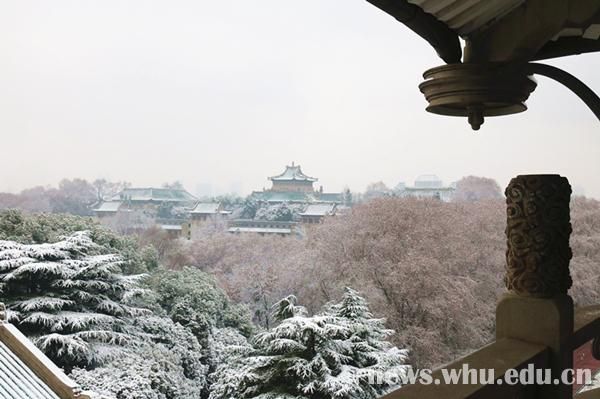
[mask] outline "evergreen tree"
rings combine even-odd
[[[120,269],[123,260],[117,255],[105,253],[105,248],[93,242],[87,232],[78,232],[61,241],[51,244],[22,244],[11,241],[0,241],[0,295],[7,306],[9,319],[57,364],[68,370],[74,366],[91,367],[119,354],[119,346],[135,342],[131,321],[133,317],[148,314],[148,310],[127,304],[128,299],[140,293],[138,282],[143,275],[123,276]]]
[[[195,399],[203,397],[207,388],[206,379],[208,368],[202,361],[201,348],[195,336],[187,329],[165,317],[143,316],[135,320],[135,325],[147,338],[134,347],[125,349],[123,356],[116,358],[93,370],[75,369],[70,375],[86,390],[92,390],[92,399]]]
[[[236,329],[246,336],[250,335],[253,329],[247,307],[242,305],[233,304],[227,295],[218,285],[216,279],[212,276],[195,268],[185,267],[181,271],[163,270],[158,270],[147,281],[150,288],[156,295],[156,301],[161,307],[173,320],[190,329],[197,337],[202,345],[206,347],[212,328],[218,328],[231,327]]]
[[[0,211],[0,240],[7,240],[25,244],[54,243],[60,241],[65,237],[80,231],[86,231],[93,242],[105,248],[111,253],[118,254],[122,259],[121,268],[125,274],[136,274],[146,272],[156,268],[156,262],[149,247],[140,252],[137,242],[133,237],[120,235],[102,225],[94,219],[66,214],[54,214],[48,213],[28,214],[12,209]]]
[[[241,218],[250,219],[254,219],[258,209],[259,209],[259,203],[254,198],[250,196],[245,199],[242,205]]]
[[[408,367],[405,363],[408,358],[408,351],[399,349],[386,340],[395,332],[385,328],[385,320],[374,318],[365,299],[356,291],[351,288],[346,287],[341,303],[329,307],[328,312],[340,318],[346,327],[348,333],[345,338],[345,342],[350,346],[352,360],[351,364],[361,370],[360,375],[371,381],[380,381],[380,383],[367,387],[363,386],[364,390],[373,389],[372,395],[377,396],[386,393],[397,386],[396,382],[400,381],[405,377]]]
[[[235,329],[230,328],[214,329],[211,338],[211,364],[212,372],[209,376],[210,390],[209,399],[225,398],[230,399],[239,397],[238,393],[238,388],[244,377],[242,370],[247,356],[251,354],[253,349],[248,340]]]
[[[397,349],[385,340],[392,331],[384,329],[383,320],[373,319],[366,302],[356,291],[348,289],[340,303],[329,307],[325,312],[314,316],[308,316],[305,308],[296,304],[296,299],[293,295],[283,299],[274,306],[273,317],[280,323],[270,330],[260,333],[253,339],[253,351],[228,361],[232,366],[227,370],[222,369],[212,388],[211,399],[240,398],[282,399],[289,398],[353,398],[375,398],[393,388],[408,369],[406,363],[407,351]],[[378,380],[382,383],[378,385],[370,383]]]

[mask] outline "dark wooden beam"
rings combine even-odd
[[[428,42],[436,51],[439,57],[443,59],[446,63],[461,63],[462,51],[458,35],[445,24],[434,17],[433,15],[425,13],[421,8],[404,0],[366,0],[370,3],[392,16],[412,30]]]
[[[600,40],[595,40],[585,39],[581,37],[565,37],[548,43],[541,48],[533,58],[535,60],[541,60],[566,56],[575,55],[600,51]]]

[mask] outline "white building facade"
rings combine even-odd
[[[450,202],[452,199],[456,188],[456,184],[444,185],[443,181],[438,176],[431,174],[427,174],[421,175],[415,180],[414,186],[408,186],[402,182],[399,183],[394,190],[396,195],[403,197],[434,198],[446,202]]]

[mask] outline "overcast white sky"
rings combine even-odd
[[[479,134],[471,131],[465,120],[426,114],[426,102],[417,88],[424,70],[442,64],[428,45],[401,24],[363,0],[153,0],[0,0],[0,191],[16,191],[35,185],[55,185],[62,177],[103,178],[131,181],[134,185],[149,186],[180,179],[193,194],[199,188],[246,193],[267,185],[266,176],[280,173],[292,161],[301,164],[305,173],[318,177],[327,192],[347,186],[358,192],[377,179],[391,186],[400,181],[412,182],[418,174],[435,173],[448,182],[470,174],[495,177],[503,187],[513,175],[524,173],[561,173],[591,196],[600,198],[600,126],[588,109],[567,89],[544,78],[537,79],[540,85],[528,103],[530,110],[523,114],[487,120]],[[553,62],[571,72],[595,89],[600,91],[600,55],[585,55]]]

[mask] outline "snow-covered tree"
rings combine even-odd
[[[393,196],[393,191],[386,184],[381,181],[375,182],[368,185],[363,195],[363,200],[368,201],[377,198],[388,197]]]
[[[107,252],[118,254],[122,259],[121,268],[125,274],[135,274],[150,271],[155,265],[148,264],[144,253],[139,251],[139,247],[134,237],[121,235],[90,218],[63,214],[42,213],[38,214],[30,214],[13,209],[0,212],[0,240],[7,240],[25,244],[55,243],[72,234],[79,231],[86,231],[93,242],[106,248]]]
[[[280,221],[291,221],[296,220],[300,217],[298,215],[303,209],[303,205],[298,204],[279,203],[281,204],[267,204],[257,209],[256,213],[254,218],[259,220]]]
[[[221,329],[214,329],[211,335],[210,350],[210,364],[212,372],[209,376],[210,390],[209,399],[226,398],[230,399],[238,397],[237,391],[239,386],[242,381],[243,374],[240,370],[243,368],[246,357],[252,353],[253,349],[248,340],[235,329],[231,328],[225,328]]]
[[[76,369],[70,374],[84,389],[93,392],[92,399],[194,399],[203,397],[207,388],[206,381],[208,366],[203,363],[201,357],[201,348],[195,336],[187,329],[167,318],[152,316],[145,316],[135,320],[135,327],[140,329],[146,338],[135,347],[126,349],[123,355],[108,362],[104,365],[92,370]]]
[[[242,210],[240,216],[241,218],[250,219],[254,219],[255,216],[259,208],[259,205],[255,198],[254,199],[251,195],[244,200],[244,201],[242,205]]]
[[[408,351],[399,349],[386,340],[395,332],[385,328],[385,319],[373,318],[367,302],[359,293],[351,288],[346,287],[342,301],[330,307],[327,312],[341,318],[347,330],[346,342],[350,345],[352,361],[353,365],[362,369],[361,376],[370,376],[372,380],[380,380],[380,384],[370,386],[376,395],[385,393],[395,387],[394,381],[400,381],[405,377],[407,370]]]
[[[456,184],[456,190],[453,196],[453,201],[463,201],[472,202],[486,200],[503,199],[503,194],[501,188],[495,180],[491,178],[472,176],[467,176],[459,180]]]
[[[305,308],[297,305],[295,296],[288,296],[275,305],[273,315],[280,324],[269,330],[258,334],[253,341],[253,352],[229,362],[234,365],[227,369],[222,368],[211,390],[211,399],[240,398],[282,399],[289,398],[374,398],[388,391],[407,371],[407,352],[394,347],[384,339],[391,333],[385,329],[382,320],[372,318],[365,300],[352,290],[347,290],[342,302],[332,306],[319,315],[308,316]],[[383,384],[377,385],[371,383],[379,379]],[[384,373],[387,378],[381,378]]]
[[[252,324],[246,307],[232,303],[226,294],[218,285],[214,277],[195,268],[186,267],[180,271],[162,270],[152,275],[148,281],[151,288],[156,294],[156,301],[173,320],[190,329],[200,341],[202,345],[207,346],[209,337],[213,328],[233,327],[247,336],[252,332]]]
[[[138,283],[142,275],[123,276],[120,269],[123,260],[117,255],[105,253],[106,249],[92,241],[88,233],[78,232],[58,242],[51,244],[22,244],[12,241],[0,241],[0,295],[8,308],[8,318],[26,335],[33,339],[37,346],[59,365],[69,369],[75,366],[88,367],[96,365],[116,355],[120,346],[127,344],[134,345],[136,340],[131,329],[131,318],[150,313],[146,309],[126,304],[128,299],[140,293]]]

